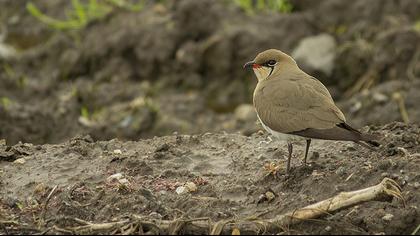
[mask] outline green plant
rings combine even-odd
[[[29,13],[42,22],[57,30],[77,30],[83,28],[90,22],[93,20],[100,19],[104,17],[110,13],[113,9],[117,8],[121,8],[132,11],[140,11],[144,6],[144,0],[140,0],[136,3],[132,4],[127,2],[127,0],[82,0],[73,0],[71,1],[73,9],[67,12],[67,19],[62,20],[53,18],[41,12],[42,11],[31,2],[27,3],[26,7]]]
[[[10,106],[11,102],[11,100],[7,97],[1,97],[0,100],[0,105],[4,107],[6,109]]]
[[[257,11],[272,11],[284,13],[290,13],[293,9],[293,7],[291,3],[287,0],[234,0],[234,3],[248,13],[251,14],[255,13]]]
[[[90,117],[90,113],[87,107],[85,106],[84,105],[81,109],[81,116],[84,118],[88,120]]]
[[[420,32],[420,20],[418,20],[415,22],[414,29],[415,31]]]
[[[27,81],[27,77],[23,75],[21,75],[17,73],[16,72],[10,64],[4,63],[3,65],[3,69],[7,76],[9,80],[14,80],[17,87],[22,89],[26,87]]]

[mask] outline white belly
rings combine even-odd
[[[273,130],[264,124],[257,113],[257,116],[264,129],[276,138],[280,140],[291,142],[305,140],[305,138],[300,136],[288,134],[286,134],[279,132]]]

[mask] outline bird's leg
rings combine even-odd
[[[289,151],[288,159],[287,163],[286,174],[289,174],[290,168],[290,164],[293,150],[293,146],[291,142],[289,142],[287,143],[288,147],[288,153]]]
[[[307,158],[311,142],[311,139],[307,139],[306,142],[306,148],[304,160],[304,166],[306,166],[307,160]]]

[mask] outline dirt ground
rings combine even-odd
[[[293,12],[287,13],[262,12],[250,15],[228,1],[188,0],[147,1],[146,8],[138,12],[116,9],[104,18],[92,21],[84,28],[74,31],[58,31],[40,22],[26,11],[25,4],[30,1],[3,0],[0,6],[0,234],[45,233],[63,234],[74,233],[169,233],[170,228],[162,226],[162,222],[208,218],[212,223],[228,220],[239,222],[250,217],[265,219],[332,197],[343,191],[351,191],[378,184],[385,177],[393,179],[401,186],[407,205],[397,200],[368,202],[319,218],[288,227],[269,231],[258,229],[247,231],[238,226],[242,233],[297,234],[410,234],[420,225],[420,129],[420,25],[419,21],[420,1],[357,0],[353,1],[327,0],[318,1],[292,0]],[[276,177],[267,174],[266,164],[280,160],[284,165],[287,144],[270,139],[257,122],[252,106],[252,92],[256,83],[252,72],[243,70],[242,65],[264,49],[277,48],[291,54],[302,40],[321,33],[330,35],[336,43],[334,66],[330,73],[305,67],[307,72],[321,80],[328,88],[352,126],[382,135],[381,146],[376,152],[351,143],[315,141],[312,148],[310,165],[302,167],[303,143],[296,144],[292,175],[285,177],[283,167]],[[52,1],[32,0],[45,14],[63,20],[71,7],[71,1]],[[121,225],[95,231],[72,228],[90,223],[108,223],[122,221]],[[209,233],[201,229],[183,226],[176,233]],[[270,201],[261,201],[261,195],[272,192],[276,198]]]
[[[89,136],[75,138],[62,144],[48,145],[19,144],[12,146],[0,145],[1,168],[0,199],[1,226],[4,234],[27,233],[63,233],[65,229],[80,225],[79,219],[94,223],[116,222],[137,215],[146,221],[155,222],[158,227],[161,220],[192,219],[207,217],[214,222],[225,220],[237,221],[259,214],[262,219],[267,218],[323,200],[344,191],[351,191],[378,184],[385,177],[392,178],[401,186],[407,205],[398,200],[369,202],[334,213],[316,220],[312,220],[274,232],[264,232],[262,228],[257,233],[329,234],[410,234],[420,223],[420,147],[420,128],[416,125],[405,125],[401,123],[392,123],[382,127],[372,127],[371,131],[382,136],[382,146],[375,152],[352,143],[319,141],[314,144],[308,167],[302,166],[303,144],[297,145],[291,176],[285,177],[283,167],[276,179],[263,168],[266,163],[280,161],[284,166],[287,154],[286,143],[271,141],[260,132],[249,137],[237,134],[209,133],[198,135],[175,135],[137,141],[123,142],[116,139],[108,141],[95,141]],[[176,190],[188,182],[195,182],[195,191],[178,194]],[[260,201],[260,195],[272,190],[276,196],[271,202]],[[115,228],[89,233],[113,233]],[[198,231],[185,232],[181,233],[207,233]],[[143,229],[145,234],[153,229]],[[10,223],[2,223],[5,219]],[[133,222],[129,221],[123,227]]]

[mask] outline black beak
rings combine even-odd
[[[246,63],[245,63],[243,67],[243,68],[247,69],[248,68],[253,68],[253,67],[256,63],[254,61],[250,61]]]

